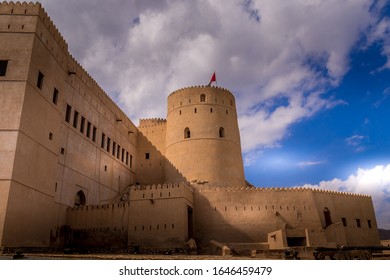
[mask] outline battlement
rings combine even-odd
[[[227,89],[222,87],[214,86],[202,85],[198,85],[196,86],[192,86],[181,88],[172,92],[168,97],[169,97],[176,94],[180,93],[180,92],[192,89],[199,89],[203,88],[206,89],[215,88],[226,92],[232,95],[234,95]]]
[[[304,187],[204,187],[206,188],[196,189],[200,192],[216,192],[220,191],[239,192],[268,192],[266,193],[275,192],[308,192],[328,194],[344,196],[357,197],[368,198],[372,198],[369,195],[352,193],[337,191],[328,190]]]
[[[165,184],[151,185],[133,186],[129,187],[129,201],[140,200],[150,200],[161,199],[180,198],[184,198],[191,202],[192,202],[193,198],[193,189],[189,186],[183,183],[179,184]]]
[[[139,122],[139,126],[137,127],[152,127],[161,125],[165,125],[167,121],[166,119],[160,118],[147,118],[145,119],[140,119]]]
[[[12,1],[10,2],[9,2],[4,1],[0,3],[0,14],[6,14],[27,15],[39,15],[39,13],[42,7],[40,3],[35,3],[31,2],[27,3],[28,2],[22,2],[22,3],[18,1],[16,3]]]
[[[66,42],[50,18],[40,3],[26,2],[7,2],[3,1],[0,5],[0,14],[5,15],[9,14],[10,15],[23,15],[38,16],[41,20],[51,35],[60,47],[65,53],[68,53],[68,46]]]
[[[41,39],[48,49],[66,71],[73,74],[78,80],[103,102],[103,103],[112,108],[116,118],[127,122],[128,126],[134,127],[134,125],[125,113],[123,109],[116,104],[112,99],[98,84],[79,63],[69,52],[68,45],[48,15],[43,7],[40,3],[26,2],[6,2],[4,1],[0,3],[0,15],[32,16],[36,16],[43,22],[33,29],[22,25],[18,26],[14,26],[14,24],[9,24],[7,30],[7,25],[4,26],[4,31],[9,32],[35,32],[37,36]],[[58,50],[62,51],[63,55],[59,54]],[[44,30],[40,27],[43,23]],[[73,86],[76,87],[76,85],[73,81]]]

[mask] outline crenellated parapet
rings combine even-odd
[[[0,14],[4,15],[9,14],[9,15],[38,16],[56,42],[65,53],[69,52],[68,51],[68,45],[40,3],[26,2],[9,2],[3,1],[0,5]],[[13,32],[18,28],[20,32],[28,32],[30,31],[28,27],[23,25],[17,26],[13,26],[13,24],[8,24],[7,29]],[[42,33],[37,33],[38,36],[42,37]]]
[[[181,92],[190,90],[195,89],[216,89],[224,91],[229,93],[232,94],[228,89],[221,87],[217,86],[199,85],[195,85],[197,86],[193,86],[185,87],[181,88],[172,92],[169,96],[176,95],[174,94],[179,94]]]
[[[148,200],[168,199],[177,198],[184,198],[192,203],[193,199],[193,189],[189,186],[183,183],[179,184],[171,184],[143,185],[141,186],[137,185],[129,187],[128,198],[131,204],[131,201]]]
[[[268,193],[273,193],[271,192],[278,193],[285,192],[289,193],[310,192],[314,193],[334,195],[352,197],[371,198],[371,195],[360,194],[347,192],[328,190],[315,188],[301,187],[203,187],[205,188],[195,189],[200,192],[225,192],[223,191],[230,192],[245,192]]]
[[[139,128],[152,127],[157,126],[166,125],[167,121],[166,119],[160,118],[148,118],[144,119],[140,119],[139,122]]]

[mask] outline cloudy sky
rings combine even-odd
[[[390,1],[376,0],[252,0],[99,0],[41,0],[42,4],[68,43],[70,52],[101,86],[123,109],[137,125],[140,118],[166,117],[166,98],[172,91],[186,86],[207,84],[213,72],[217,74],[217,84],[232,91],[236,95],[246,176],[249,182],[257,186],[309,186],[369,194],[373,197],[380,227],[390,229]]]

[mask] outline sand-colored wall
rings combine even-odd
[[[170,94],[168,98],[168,106],[166,138],[166,150],[165,154],[170,163],[179,170],[188,181],[199,180],[222,186],[244,186],[245,183],[240,142],[240,138],[237,121],[234,96],[228,91],[221,88],[204,86],[181,89]],[[166,180],[170,182],[177,180],[177,178],[171,178],[171,174],[166,174]],[[190,132],[190,137],[186,138],[185,131],[187,127]],[[220,128],[223,128],[223,138],[220,134]],[[200,100],[203,93],[205,97],[205,101]]]
[[[6,75],[0,78],[0,139],[4,140],[0,146],[0,177],[10,189],[8,199],[4,204],[7,208],[2,209],[0,224],[4,225],[3,236],[0,246],[48,246],[59,243],[53,239],[65,224],[66,208],[74,205],[76,193],[83,190],[88,204],[104,204],[113,201],[129,186],[135,183],[135,175],[137,168],[137,128],[76,61],[69,53],[66,43],[43,9],[40,4],[14,3],[2,2],[0,6],[0,59],[9,60]],[[36,216],[42,216],[45,226],[30,224]],[[65,119],[67,105],[72,106],[69,123]],[[43,74],[43,81],[41,89],[37,84],[39,72]],[[31,226],[28,231],[13,231],[22,228],[25,223]],[[76,110],[78,114],[77,127],[72,126]],[[23,203],[29,197],[34,197],[34,204]],[[53,96],[56,89],[58,94],[57,100],[53,102]],[[111,141],[107,152],[107,140],[109,136]],[[102,145],[102,137],[105,133],[105,145]],[[85,129],[80,129],[83,118]],[[112,153],[114,141],[116,150]]]
[[[207,242],[212,239],[221,242],[267,242],[267,233],[285,229],[288,242],[294,243],[294,238],[304,238],[304,245],[311,246],[340,245],[365,245],[369,246],[378,245],[379,239],[372,202],[369,196],[296,188],[201,188],[197,187],[194,194],[195,216],[195,234],[199,242]],[[361,218],[362,227],[358,229],[353,225],[349,227],[340,226],[342,216],[352,219]],[[332,225],[326,226],[323,211],[324,207],[328,208],[332,214]],[[371,220],[371,229],[367,225],[367,220]]]
[[[130,246],[138,246],[144,248],[186,248],[186,243],[190,236],[189,227],[188,212],[188,208],[193,209],[193,193],[192,189],[185,185],[159,185],[132,187],[130,194],[130,202],[128,240]]]

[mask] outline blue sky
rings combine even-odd
[[[352,51],[350,55],[350,69],[343,78],[339,86],[330,89],[328,93],[338,99],[345,101],[330,110],[317,114],[311,118],[292,125],[289,129],[289,135],[281,142],[279,147],[271,149],[264,149],[262,154],[251,164],[246,166],[246,173],[248,180],[256,185],[273,186],[294,186],[308,183],[315,184],[323,180],[330,180],[334,178],[345,178],[359,168],[369,169],[379,165],[386,165],[390,163],[390,131],[386,124],[386,120],[390,119],[390,69],[378,71],[386,62],[386,58],[381,54],[381,46],[376,44],[366,49]]]
[[[173,91],[186,86],[207,84],[213,72],[216,71],[218,86],[227,88],[235,94],[238,114],[245,171],[248,181],[257,186],[302,186],[369,194],[373,199],[380,227],[390,229],[390,130],[387,121],[390,117],[390,6],[389,0],[273,0],[195,0],[111,0],[42,0],[42,4],[68,43],[70,52],[137,125],[139,118],[166,117],[166,98]]]

